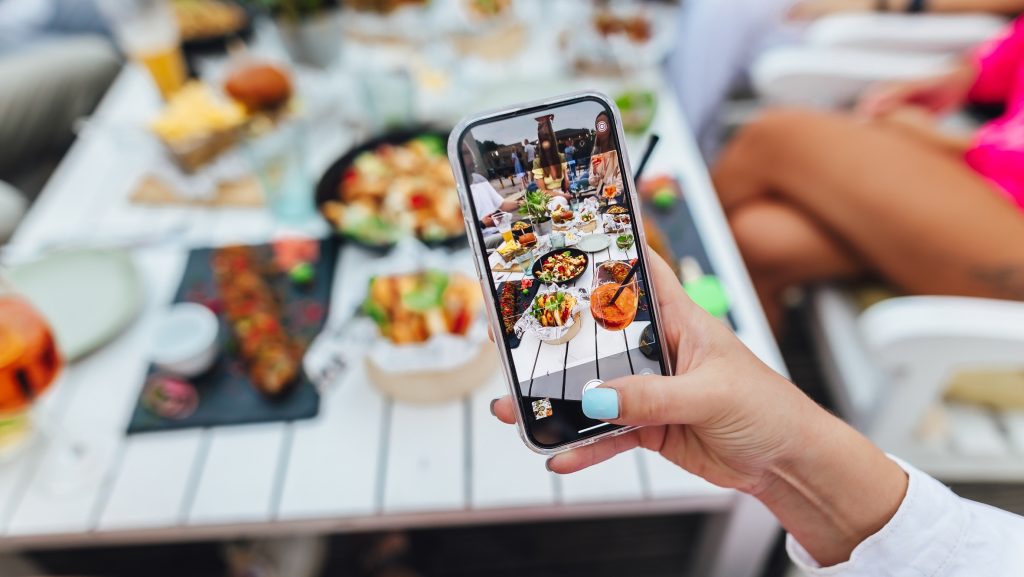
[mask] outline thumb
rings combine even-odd
[[[583,396],[583,411],[587,417],[620,425],[639,426],[648,426],[670,424],[698,424],[710,420],[717,405],[714,387],[704,387],[690,375],[667,376],[653,375],[636,375],[614,380],[599,387],[586,390]]]

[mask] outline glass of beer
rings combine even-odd
[[[12,455],[31,437],[32,427],[29,412],[39,396],[49,389],[61,371],[63,362],[48,324],[29,302],[17,294],[0,275],[0,461]]]
[[[162,97],[166,100],[185,84],[187,77],[187,69],[181,47],[180,36],[175,17],[168,0],[101,0],[100,6],[122,49],[131,59],[146,69],[156,85]]]
[[[622,331],[632,323],[637,313],[639,302],[639,292],[635,275],[622,289],[621,294],[615,299],[615,295],[630,271],[631,267],[629,263],[624,261],[607,261],[599,264],[596,268],[590,296],[590,303],[592,315],[599,326],[609,331]]]
[[[513,239],[513,234],[511,229],[512,221],[512,215],[502,211],[498,211],[493,214],[493,220],[496,227],[505,242],[511,242]]]

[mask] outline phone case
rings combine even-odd
[[[468,198],[469,184],[465,178],[459,151],[459,144],[465,131],[474,123],[531,110],[534,115],[541,109],[562,106],[582,98],[592,98],[601,101],[612,113],[614,128],[621,153],[622,175],[632,206],[640,207],[638,195],[629,158],[624,147],[625,137],[621,119],[621,113],[612,99],[599,91],[579,91],[544,99],[522,103],[511,107],[487,111],[464,118],[452,131],[448,141],[448,156],[457,184],[458,194],[473,255],[473,259],[484,296],[487,318],[495,338],[505,339],[504,334],[487,276],[481,262],[481,255],[487,253],[478,244],[471,208]],[[599,435],[551,448],[540,447],[531,441],[527,433],[522,409],[512,371],[510,356],[505,346],[499,346],[501,364],[509,394],[515,399],[516,425],[522,440],[531,450],[543,455],[553,455],[591,444],[632,431],[639,427],[625,427]],[[637,230],[638,241],[636,246],[645,270],[648,270],[649,254],[640,209],[632,214]],[[659,322],[655,323],[658,330],[657,337],[665,363],[670,373],[674,371]],[[658,300],[653,282],[649,282],[647,287],[652,309],[656,309]],[[660,314],[655,313],[656,318],[660,318]]]

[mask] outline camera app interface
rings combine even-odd
[[[634,210],[623,177],[621,155],[611,114],[601,101],[584,98],[570,104],[473,124],[459,137],[464,175],[470,187],[471,207],[502,330],[500,341],[508,350],[529,435],[541,447],[553,447],[610,431],[614,426],[587,418],[582,411],[584,389],[627,375],[664,372],[645,270],[639,265]]]

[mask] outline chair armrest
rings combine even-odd
[[[863,313],[858,322],[865,341],[871,349],[879,353],[904,343],[919,340],[961,342],[970,349],[966,353],[979,349],[974,342],[1003,342],[1017,349],[1006,360],[1024,367],[1024,302],[958,297],[921,296],[889,299],[871,307]],[[1003,358],[990,353],[979,352],[979,362]],[[970,360],[969,353],[955,355],[964,360]]]
[[[881,51],[920,52],[950,54],[959,54],[999,33],[1006,24],[1006,19],[997,16],[984,14],[965,14],[947,15],[869,14],[841,14],[822,18],[811,25],[807,32],[807,42],[813,45],[834,48],[864,49]]]
[[[1024,367],[1024,303],[1018,302],[956,297],[907,297],[887,300],[868,309],[859,319],[860,332],[865,343],[890,380],[881,393],[876,417],[869,428],[869,435],[882,447],[897,453],[912,439],[913,431],[927,409],[942,398],[951,377],[963,370],[994,369],[1019,370]]]

